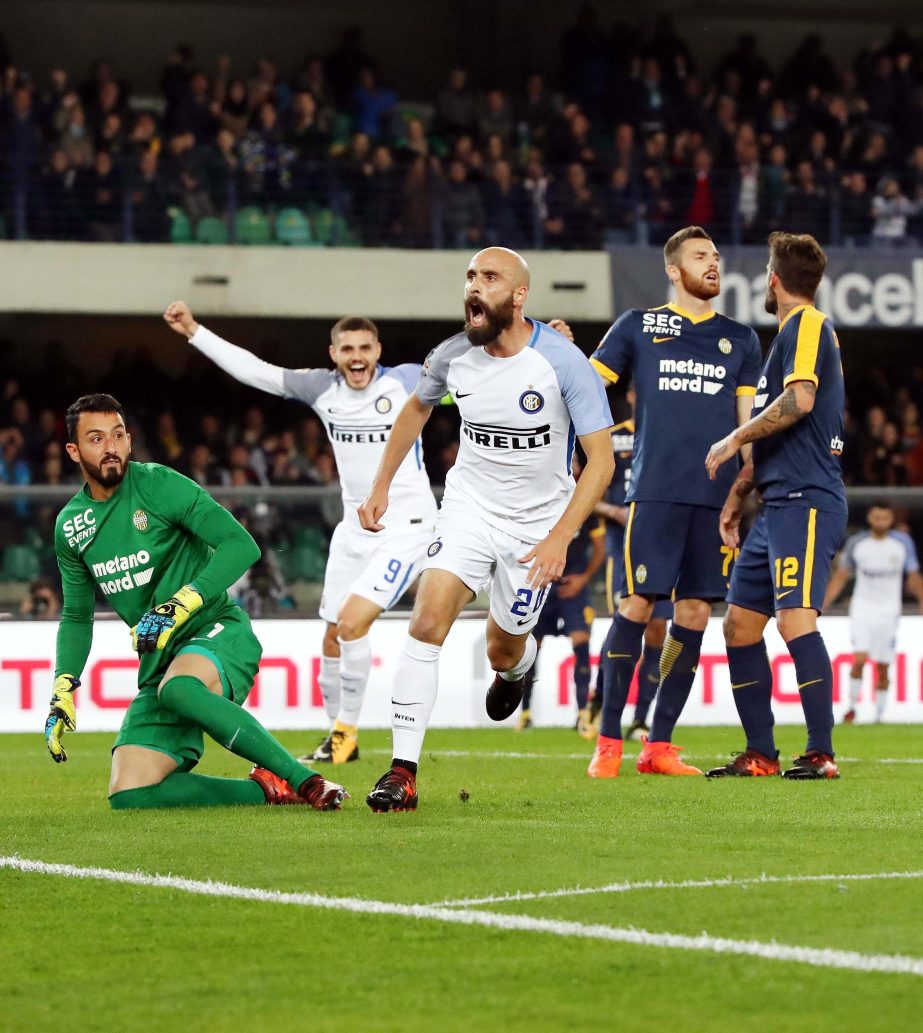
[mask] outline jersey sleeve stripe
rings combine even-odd
[[[817,510],[812,507],[809,511],[803,578],[803,607],[807,609],[811,608],[811,592],[813,573],[816,531],[816,518]]]
[[[594,369],[606,380],[614,384],[619,380],[619,375],[610,369],[597,359],[591,357],[589,360]]]
[[[629,514],[626,526],[624,542],[623,553],[626,576],[628,595],[634,595],[634,583],[632,571],[632,567],[630,545],[631,532],[635,510],[635,504],[633,501],[629,507]]]
[[[784,379],[783,386],[795,381],[812,381],[816,386],[819,380],[815,373],[820,342],[821,329],[826,316],[815,308],[807,308],[802,312],[797,335],[793,373]]]
[[[736,388],[736,397],[751,397],[756,395],[757,387],[741,385]]]

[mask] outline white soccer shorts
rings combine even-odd
[[[423,562],[423,569],[442,569],[454,574],[476,594],[482,589],[489,590],[491,615],[499,626],[510,634],[518,636],[529,633],[537,622],[547,595],[547,590],[536,591],[526,584],[526,578],[531,565],[517,562],[533,548],[533,544],[519,539],[486,523],[477,511],[460,502],[443,503],[437,517],[435,531]]]
[[[336,623],[341,606],[350,595],[357,595],[372,602],[384,611],[393,607],[421,572],[421,564],[434,533],[430,527],[404,534],[379,536],[360,533],[357,528],[342,522],[336,528],[331,540],[319,613],[320,618],[329,623]]]
[[[850,625],[852,645],[854,652],[867,654],[874,663],[883,664],[892,664],[896,654],[897,617],[882,619],[880,613],[863,612],[850,614]]]

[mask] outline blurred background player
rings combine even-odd
[[[321,671],[318,678],[332,731],[313,753],[300,759],[307,761],[341,763],[358,760],[358,722],[372,664],[369,630],[376,619],[398,602],[417,576],[435,524],[436,506],[423,461],[422,443],[418,437],[395,475],[392,503],[381,536],[362,529],[356,511],[369,492],[395,418],[417,382],[422,366],[413,362],[390,368],[379,364],[381,345],[375,323],[363,317],[345,317],[332,326],[329,353],[336,369],[287,369],[271,364],[221,338],[196,322],[188,306],[179,300],[168,307],[164,317],[172,329],[188,338],[190,343],[238,381],[266,392],[300,401],[312,407],[323,422],[332,446],[341,482],[344,514],[331,539],[319,615],[327,624],[322,647]]]
[[[533,632],[536,642],[536,661],[525,677],[522,708],[517,730],[521,731],[531,727],[531,700],[538,667],[538,658],[544,636],[568,635],[572,643],[574,655],[574,670],[573,677],[578,711],[576,729],[583,738],[596,738],[591,725],[588,704],[591,671],[589,647],[591,628],[595,616],[588,587],[605,560],[605,524],[599,516],[591,515],[581,526],[568,547],[565,567],[560,580],[550,586],[539,620]],[[579,479],[582,466],[575,455],[572,466],[575,479]]]
[[[420,380],[398,417],[369,496],[358,512],[364,528],[378,532],[387,513],[390,482],[439,401],[448,390],[456,400],[462,420],[458,458],[448,475],[433,542],[429,547],[403,653],[395,673],[392,692],[392,763],[366,799],[373,811],[414,810],[418,802],[416,775],[422,744],[438,691],[438,668],[442,645],[459,614],[482,587],[490,586],[490,610],[486,631],[487,659],[497,674],[485,698],[488,716],[497,722],[512,715],[521,702],[525,676],[535,659],[534,627],[539,618],[548,586],[562,575],[569,544],[610,481],[614,467],[609,436],[611,417],[603,389],[583,353],[562,335],[524,314],[531,275],[523,258],[507,248],[493,247],[477,252],[468,265],[464,293],[465,327],[429,353]],[[575,487],[570,465],[576,436],[588,460],[582,476]]]
[[[709,777],[779,775],[780,767],[773,732],[772,693],[773,677],[762,632],[772,615],[792,658],[807,728],[807,747],[782,776],[795,780],[839,778],[833,750],[833,671],[818,625],[834,557],[846,534],[847,506],[841,467],[845,391],[839,344],[830,320],[812,304],[828,260],[813,236],[775,232],[770,234],[766,310],[778,318],[779,329],[766,359],[754,405],[757,416],[712,446],[705,461],[712,478],[750,442],[754,448],[731,488],[719,522],[726,547],[737,548],[744,501],[755,486],[762,502],[733,569],[724,628],[733,697],[747,738],[746,749],[726,765],[709,770]]]
[[[604,500],[597,504],[595,512],[605,518],[607,559],[606,576],[606,592],[610,618],[614,618],[618,608],[620,579],[623,566],[624,534],[629,512],[625,501],[630,485],[632,452],[634,443],[635,422],[633,416],[617,425],[611,431],[616,470]],[[660,682],[660,659],[667,629],[667,622],[673,614],[672,600],[664,598],[655,602],[651,618],[644,631],[642,656],[638,667],[637,694],[632,721],[626,734],[628,740],[639,740],[650,732],[647,716]],[[603,700],[603,672],[612,662],[603,649],[599,665],[595,690],[590,702],[590,718],[597,735]],[[629,385],[625,395],[633,414],[636,400],[633,386]]]
[[[704,229],[693,225],[675,233],[664,246],[664,268],[678,300],[649,310],[628,310],[609,329],[590,361],[605,380],[614,382],[630,371],[636,394],[636,421],[619,605],[603,649],[603,709],[596,751],[587,771],[588,777],[613,778],[619,774],[623,747],[621,720],[645,631],[657,600],[674,598],[674,617],[661,656],[661,677],[651,730],[636,764],[641,774],[700,775],[702,771],[681,761],[671,735],[692,687],[712,603],[724,597],[735,551],[722,544],[717,519],[736,471],[723,472],[720,486],[710,482],[701,465],[716,430],[726,434],[749,418],[760,370],[761,350],[754,330],[713,310],[711,302],[720,292],[719,252]]]
[[[109,803],[113,809],[228,806],[242,804],[308,804],[318,810],[338,809],[347,792],[294,759],[243,705],[251,689],[262,651],[247,614],[229,599],[227,589],[260,555],[254,539],[227,511],[193,481],[162,465],[130,462],[131,442],[121,405],[109,394],[81,396],[67,411],[68,453],[87,481],[57,517],[54,545],[62,579],[64,604],[57,636],[54,689],[45,730],[46,745],[55,762],[67,761],[61,735],[76,728],[75,692],[92,643],[96,591],[100,591],[131,631],[133,646],[139,655],[138,694],[129,705],[112,751]],[[217,778],[192,773],[204,750],[203,732],[232,752],[256,764],[248,779]]]
[[[897,625],[901,614],[903,585],[915,595],[923,611],[923,583],[914,542],[908,534],[894,529],[894,512],[889,502],[876,502],[867,513],[868,530],[857,533],[848,540],[841,554],[839,567],[831,577],[824,602],[825,610],[836,600],[851,577],[856,577],[849,608],[850,628],[854,654],[850,677],[848,709],[843,717],[844,724],[855,722],[864,666],[869,658],[875,666],[875,720],[880,721],[886,708],[889,683],[889,668],[895,657]]]

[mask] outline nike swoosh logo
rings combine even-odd
[[[732,684],[731,686],[732,690],[735,690],[754,685],[758,684],[758,681],[754,680],[755,681],[744,682],[746,683]]]
[[[824,680],[819,678],[820,679],[815,679],[811,681],[798,685],[798,689],[800,690],[807,687],[811,686],[811,685],[820,683]]]
[[[529,617],[528,618],[520,619],[516,622],[518,626],[522,626],[525,624],[530,622],[533,618]]]
[[[456,392],[455,398],[459,399],[470,396],[474,392],[465,392],[467,393]]]
[[[392,705],[401,706],[409,706],[422,705],[423,701],[414,701],[405,703],[403,702],[395,701],[392,697],[391,701]]]
[[[780,600],[790,594],[795,590],[791,589],[784,592],[776,594],[776,600]]]
[[[652,338],[652,343],[662,343],[668,341],[674,340],[677,338],[673,335],[669,335],[664,337],[656,337]]]
[[[623,654],[615,653],[607,650],[607,658],[615,659],[616,658],[627,658],[631,656],[631,654]]]

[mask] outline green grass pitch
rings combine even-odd
[[[525,894],[525,898],[466,905],[479,913],[702,938],[674,948],[583,934],[548,921],[521,928],[442,921],[438,913],[378,913],[195,894],[160,886],[0,868],[0,1030],[11,1031],[302,1031],[634,1031],[891,1031],[916,1027],[923,1004],[923,772],[921,727],[875,726],[838,729],[843,778],[837,782],[642,778],[633,769],[638,746],[629,745],[621,779],[597,783],[583,776],[591,747],[567,730],[431,731],[421,766],[418,812],[373,816],[363,798],[387,764],[389,733],[363,732],[361,761],[335,770],[353,794],[341,813],[319,814],[298,807],[111,813],[105,802],[110,735],[71,734],[67,765],[51,764],[40,736],[0,735],[4,790],[0,799],[0,856],[215,881],[235,886],[413,905]],[[898,955],[917,960],[912,972],[859,971],[709,947],[717,939],[839,951],[870,959]],[[689,760],[711,767],[741,744],[737,729],[680,729]],[[730,884],[644,887],[553,896],[548,891],[650,881],[708,883],[732,877]],[[245,775],[246,764],[210,743],[201,771]],[[804,731],[785,727],[778,734],[785,755],[798,753]],[[804,875],[917,874],[901,878],[805,880]],[[317,741],[311,733],[282,733],[283,742],[298,752]]]

